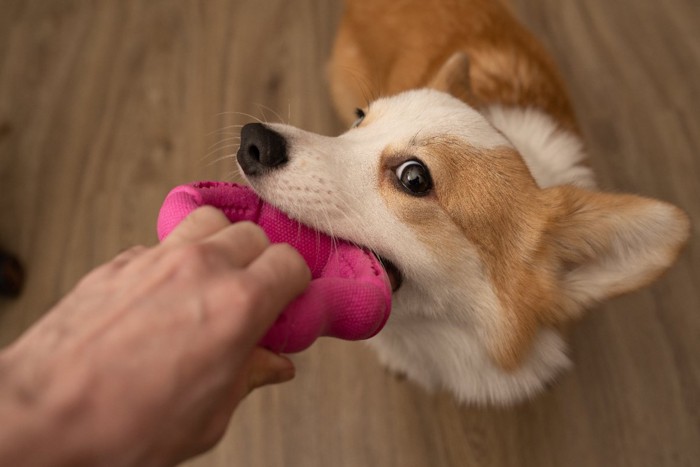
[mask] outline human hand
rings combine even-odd
[[[169,192],[160,210],[157,223],[159,239],[164,239],[194,210],[204,205],[211,205],[222,211],[231,222],[251,221],[260,226],[272,243],[289,243],[300,253],[310,268],[312,280],[304,293],[288,305],[260,342],[261,346],[277,352],[294,353],[310,347],[321,335],[349,340],[368,339],[380,331],[389,318],[392,301],[392,289],[400,287],[401,275],[385,260],[381,260],[372,252],[353,243],[331,236],[300,223],[261,198],[250,187],[234,183],[215,181],[202,181],[177,186]]]
[[[30,452],[35,464],[171,465],[212,447],[221,437],[237,404],[254,388],[291,379],[295,370],[290,360],[255,346],[283,308],[306,288],[311,276],[306,265],[294,248],[284,244],[270,245],[262,230],[248,222],[230,224],[217,209],[205,207],[194,212],[159,247],[134,247],[89,274],[35,326],[0,355],[0,462],[19,466]]]

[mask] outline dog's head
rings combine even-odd
[[[237,161],[253,188],[265,199],[298,220],[327,233],[368,247],[399,269],[391,274],[402,283],[395,292],[394,320],[415,314],[472,326],[496,362],[504,368],[515,368],[526,353],[537,330],[575,317],[593,303],[646,285],[671,265],[689,234],[686,214],[669,204],[634,196],[596,193],[569,186],[541,189],[513,145],[478,112],[450,95],[432,90],[416,90],[376,101],[359,114],[355,126],[339,137],[326,137],[279,124],[254,124],[244,127]]]

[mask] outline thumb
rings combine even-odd
[[[292,362],[286,357],[274,353],[266,349],[259,347],[255,347],[251,353],[242,371],[240,376],[245,385],[244,389],[246,394],[257,388],[267,385],[273,384],[277,384],[288,381],[294,378],[295,374],[295,368]]]

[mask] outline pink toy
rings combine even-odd
[[[287,307],[266,334],[260,344],[276,352],[298,352],[307,348],[320,336],[330,336],[348,340],[369,339],[381,330],[389,316],[391,307],[391,287],[387,275],[376,257],[370,252],[346,241],[335,239],[290,219],[287,215],[259,198],[249,187],[223,182],[199,182],[194,184],[178,186],[168,194],[160,211],[158,222],[158,236],[161,241],[193,210],[204,205],[211,205],[221,210],[231,222],[247,220],[257,223],[265,232],[273,243],[288,243],[300,252],[311,270],[312,280],[307,290]]]

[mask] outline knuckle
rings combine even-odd
[[[83,276],[83,280],[79,281],[80,284],[85,279],[89,280],[93,278],[98,277],[110,276],[116,273],[119,269],[119,262],[115,260],[110,261],[100,265],[95,268],[87,274]]]
[[[217,209],[211,206],[203,206],[196,209],[187,216],[175,229],[173,233],[177,232],[177,236],[183,237],[187,239],[191,237],[197,237],[201,231],[207,231],[224,228],[230,223],[224,214]],[[169,236],[166,241],[168,241]]]
[[[274,246],[279,252],[279,254],[288,257],[292,260],[299,260],[303,261],[302,257],[298,251],[288,243],[281,243]]]
[[[234,226],[238,235],[247,242],[251,243],[262,249],[268,246],[270,242],[263,229],[258,225],[249,221],[244,221],[236,224]]]
[[[123,267],[137,257],[149,249],[142,245],[138,245],[127,248],[115,256],[115,257],[103,264],[97,267],[85,277],[90,278],[98,277],[102,278],[111,276],[118,273]]]
[[[311,274],[303,257],[295,248],[288,244],[283,243],[272,246],[276,249],[276,255],[283,260],[284,260],[285,264],[290,271],[295,274],[307,275]]]
[[[137,254],[139,254],[149,249],[146,246],[142,245],[135,245],[125,250],[124,253],[132,255]]]
[[[221,254],[217,249],[215,245],[208,243],[195,243],[182,246],[174,256],[174,261],[177,265],[195,269],[199,272],[214,267],[219,261]]]
[[[237,285],[233,288],[232,293],[235,297],[239,307],[243,309],[248,310],[257,308],[260,303],[262,297],[261,288],[257,282],[248,280],[242,277],[234,283]]]
[[[264,299],[259,287],[245,279],[241,274],[234,278],[221,279],[215,287],[218,288],[219,306],[215,307],[221,312],[217,313],[218,319],[214,320],[217,324],[218,334],[222,336],[227,342],[249,329],[248,324],[262,304]]]
[[[196,208],[188,217],[191,221],[202,222],[202,223],[211,222],[211,223],[224,221],[228,224],[228,221],[223,213],[218,209],[212,206],[207,205]]]
[[[127,261],[135,257],[140,255],[147,250],[149,249],[142,245],[137,245],[126,249],[117,255],[112,261],[112,263],[118,263],[122,261]]]
[[[74,288],[77,291],[83,291],[92,289],[95,284],[99,284],[111,279],[114,274],[118,269],[116,266],[111,263],[107,263],[98,267],[79,279]]]

